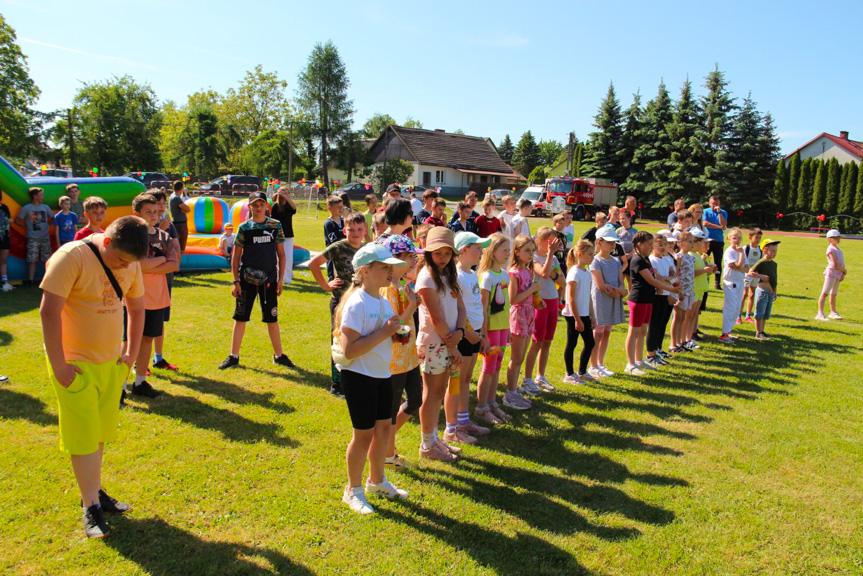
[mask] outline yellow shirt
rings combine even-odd
[[[67,299],[60,315],[62,319],[62,343],[66,361],[74,360],[95,363],[102,363],[117,359],[122,353],[123,319],[122,304],[97,258],[82,241],[75,241],[61,246],[48,262],[45,276],[40,286],[43,290]],[[143,296],[144,292],[141,268],[139,262],[134,262],[126,269],[112,270],[125,296],[136,298]]]
[[[408,372],[419,365],[419,360],[416,349],[416,330],[413,317],[412,315],[408,320],[406,324],[411,327],[411,336],[408,344],[393,343],[393,354],[390,366],[390,370],[391,374],[400,374]],[[396,315],[401,316],[407,308],[407,302],[401,302],[398,288],[390,285],[380,290],[381,295],[386,297],[393,309]]]

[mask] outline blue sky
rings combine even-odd
[[[743,97],[751,91],[761,110],[773,113],[786,153],[822,132],[850,131],[852,139],[863,140],[863,118],[858,105],[863,88],[858,30],[863,20],[863,1],[838,0],[827,6],[798,1],[652,2],[630,0],[601,2],[388,2],[375,0],[310,2],[244,1],[175,2],[164,0],[94,1],[0,0],[0,11],[15,30],[29,62],[31,75],[43,93],[38,108],[49,110],[68,107],[78,86],[125,73],[151,85],[160,99],[184,102],[188,94],[207,87],[223,92],[257,64],[287,80],[293,97],[297,77],[315,43],[333,39],[347,67],[358,127],[375,112],[387,113],[402,123],[410,114],[426,127],[491,137],[498,143],[507,132],[515,140],[529,128],[537,138],[564,140],[571,129],[584,141],[609,82],[613,81],[624,108],[631,104],[631,94],[639,90],[647,102],[663,78],[675,99],[688,75],[700,95],[704,78],[717,62],[728,78],[733,95]]]

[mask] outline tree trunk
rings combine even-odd
[[[327,155],[327,135],[326,131],[323,131],[321,137],[321,156],[322,174],[323,182],[324,186],[329,193],[330,190],[328,174]]]

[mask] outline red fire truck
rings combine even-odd
[[[553,206],[555,197],[563,197],[566,209],[572,211],[573,219],[579,221],[584,220],[588,207],[593,208],[592,212],[599,210],[605,210],[617,201],[618,191],[618,185],[604,179],[590,178],[554,177],[546,180],[546,187],[548,191],[548,202]]]

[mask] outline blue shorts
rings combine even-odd
[[[766,320],[770,318],[775,297],[775,295],[759,287],[755,290],[755,297],[756,301],[755,308],[755,318],[758,320]]]

